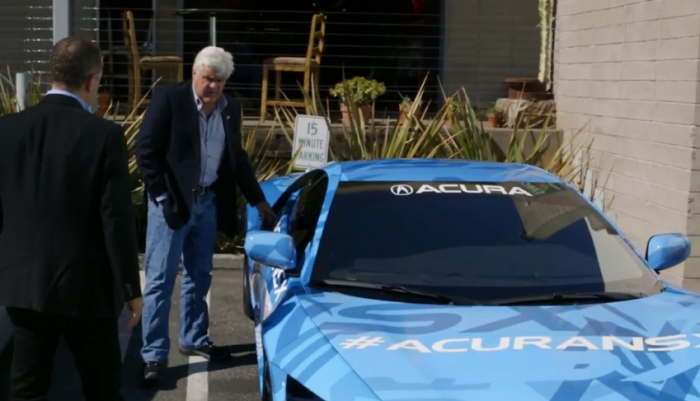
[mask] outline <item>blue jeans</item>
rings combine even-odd
[[[156,205],[149,198],[145,262],[146,284],[144,294],[144,308],[142,318],[142,328],[143,344],[141,355],[145,362],[167,359],[170,347],[169,326],[169,316],[171,305],[171,299],[178,271],[181,256],[184,264],[180,300],[180,320],[179,343],[181,347],[191,349],[208,345],[208,328],[209,322],[207,298],[211,283],[212,262],[217,234],[215,196],[211,193],[196,196],[192,209],[190,219],[186,226],[179,230],[172,230],[165,221],[161,205]]]

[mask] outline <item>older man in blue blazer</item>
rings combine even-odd
[[[142,356],[144,360],[143,378],[147,381],[160,380],[162,372],[161,366],[168,357],[170,342],[168,333],[171,299],[181,257],[184,265],[181,292],[179,350],[181,354],[216,359],[228,357],[226,353],[213,345],[208,336],[208,307],[206,299],[211,283],[212,260],[218,231],[233,237],[237,225],[236,186],[251,205],[256,206],[262,219],[277,219],[266,200],[241,142],[242,113],[239,103],[222,92],[234,68],[232,55],[221,48],[211,46],[203,49],[195,58],[191,80],[166,87],[153,98],[141,126],[137,144],[137,162],[143,177],[148,200],[148,219],[145,263],[146,283],[144,296]]]

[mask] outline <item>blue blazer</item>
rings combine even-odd
[[[171,228],[176,230],[182,228],[189,220],[196,189],[199,184],[201,151],[198,113],[192,91],[192,80],[170,85],[155,94],[142,122],[137,140],[137,164],[142,174],[147,196],[155,202],[155,198],[163,194],[168,194],[163,209],[165,220]],[[250,204],[255,205],[266,200],[247,155],[241,144],[242,109],[239,102],[225,94],[228,105],[222,112],[225,134],[225,149],[218,172],[218,180],[211,186],[216,195],[218,230],[231,237],[236,234],[237,220],[236,187],[240,190]]]

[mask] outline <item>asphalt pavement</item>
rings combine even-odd
[[[132,330],[128,330],[123,323],[128,316],[123,314],[121,328],[122,351],[124,364],[123,373],[123,394],[126,401],[255,401],[260,400],[254,340],[253,325],[243,314],[241,304],[241,270],[214,270],[210,297],[210,338],[216,345],[227,347],[233,356],[233,360],[222,362],[208,362],[202,358],[181,356],[177,351],[179,322],[179,297],[180,277],[178,279],[172,301],[170,324],[171,351],[168,366],[162,383],[157,388],[145,388],[140,379],[142,362],[139,355],[141,343],[141,326],[137,326]],[[83,401],[80,381],[71,356],[63,343],[56,354],[52,389],[49,397],[50,401]],[[8,400],[7,382],[12,349],[10,342],[0,350],[0,401]]]

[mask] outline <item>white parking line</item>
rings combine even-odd
[[[189,356],[188,376],[187,383],[186,401],[208,401],[208,360],[199,356]],[[211,303],[211,292],[208,292],[206,299],[207,305],[210,311],[211,309],[210,305]]]

